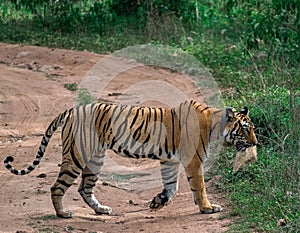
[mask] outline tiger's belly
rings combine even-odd
[[[162,161],[174,159],[178,161],[178,153],[173,153],[169,151],[167,151],[161,148],[162,147],[157,148],[153,145],[141,145],[134,147],[130,148],[127,146],[123,146],[117,145],[119,146],[115,146],[108,148],[111,149],[117,154],[124,157],[137,158],[135,159],[144,158],[148,158],[158,160],[164,160]]]

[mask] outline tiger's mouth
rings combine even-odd
[[[238,141],[235,146],[236,146],[236,150],[239,151],[244,152],[247,148],[255,146],[261,147],[262,146],[258,143],[250,143],[243,141]]]

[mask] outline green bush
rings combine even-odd
[[[76,100],[75,98],[76,103],[80,106],[85,105],[91,103],[95,100],[91,93],[90,93],[88,89],[82,88],[80,88],[77,93]]]
[[[282,87],[275,86],[265,91],[252,94],[249,93],[251,101],[247,101],[250,112],[251,119],[255,124],[258,139],[262,146],[258,151],[259,158],[257,164],[251,164],[248,170],[235,173],[232,170],[232,155],[228,155],[219,162],[220,167],[225,165],[226,169],[219,168],[223,174],[223,181],[222,188],[227,192],[232,201],[232,215],[241,217],[230,231],[259,232],[263,231],[272,232],[297,232],[300,226],[300,211],[299,207],[300,201],[300,150],[299,146],[300,142],[300,119],[299,115],[300,103],[300,89],[289,91]],[[283,218],[286,222],[286,226],[276,227],[277,222]]]

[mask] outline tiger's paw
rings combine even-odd
[[[155,210],[155,211],[160,209],[168,204],[171,200],[168,195],[167,195],[165,190],[163,190],[163,192],[156,195],[153,199],[150,204],[150,208],[151,210]]]
[[[112,215],[112,208],[109,207],[104,205],[100,205],[95,209],[95,213],[99,215],[104,214]]]
[[[222,207],[219,205],[217,205],[211,204],[211,207],[209,208],[204,208],[200,209],[200,212],[203,214],[210,214],[217,213],[223,211]]]
[[[61,211],[56,213],[57,217],[62,218],[71,218],[75,215],[71,212],[67,211]]]

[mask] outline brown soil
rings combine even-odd
[[[111,216],[103,215],[96,215],[82,200],[77,191],[79,180],[68,190],[64,199],[65,208],[75,213],[75,217],[71,219],[58,219],[54,217],[54,211],[50,197],[50,188],[56,179],[59,170],[58,166],[61,160],[61,143],[59,131],[51,139],[44,158],[36,170],[27,176],[16,176],[7,171],[2,164],[0,171],[1,190],[0,195],[0,232],[7,232],[179,232],[224,232],[230,220],[226,218],[228,206],[221,194],[212,183],[208,183],[208,196],[211,202],[220,204],[225,208],[224,212],[210,215],[200,214],[193,202],[192,196],[183,172],[180,176],[179,190],[176,196],[168,206],[156,212],[149,212],[149,202],[161,189],[157,162],[149,160],[137,160],[121,158],[110,152],[107,157],[107,161],[104,166],[102,179],[95,188],[95,194],[102,203],[111,206],[115,214]],[[74,105],[75,93],[66,89],[63,84],[75,82],[79,84],[87,73],[104,55],[87,52],[39,47],[14,45],[0,43],[0,158],[2,162],[7,155],[13,155],[15,159],[13,165],[19,169],[24,168],[32,162],[43,134],[48,125],[57,114]],[[148,79],[163,80],[177,87],[189,97],[200,98],[195,92],[193,84],[184,76],[164,69],[145,66],[140,66],[127,70],[118,75],[98,97],[110,101],[117,101],[118,94],[134,83],[139,81]],[[127,96],[132,102],[137,103],[133,97]],[[117,163],[117,167],[112,164]]]

